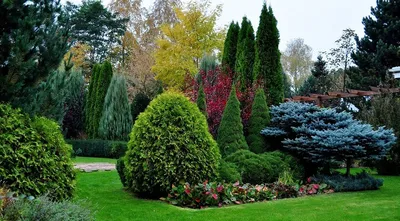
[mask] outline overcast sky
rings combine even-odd
[[[354,29],[359,36],[363,36],[363,31],[362,18],[370,14],[370,7],[376,5],[376,0],[268,0],[267,4],[271,5],[278,22],[278,27],[281,39],[280,44],[280,49],[285,50],[288,41],[295,38],[303,38],[308,45],[312,47],[315,59],[319,51],[326,51],[335,46],[334,42],[341,36],[343,30],[349,28]],[[240,22],[245,14],[251,21],[256,31],[259,21],[259,17],[264,0],[212,0],[214,4],[223,4],[223,11],[218,23],[219,26],[224,26],[229,24],[232,20]],[[152,4],[153,0],[143,0],[144,7]],[[111,0],[102,0],[106,6]],[[81,0],[73,0],[71,1],[78,4]]]

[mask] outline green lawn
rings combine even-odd
[[[109,172],[78,173],[77,195],[76,199],[86,199],[91,203],[91,207],[96,211],[96,220],[143,220],[147,221],[158,220],[197,220],[201,221],[216,220],[248,221],[265,220],[299,220],[303,221],[322,220],[400,220],[400,177],[383,177],[385,180],[384,185],[379,191],[371,191],[344,193],[338,193],[293,199],[287,199],[269,202],[242,205],[219,208],[212,208],[200,210],[184,209],[167,204],[159,201],[155,201],[138,199],[123,190],[116,171]]]
[[[75,157],[77,158],[73,158],[73,162],[76,163],[113,163],[115,164],[117,160],[117,159],[102,158],[88,157]]]

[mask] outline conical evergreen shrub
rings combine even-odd
[[[96,94],[95,98],[93,115],[92,126],[92,138],[97,138],[99,133],[98,132],[99,125],[100,119],[102,116],[103,109],[105,97],[109,86],[110,84],[113,73],[112,70],[112,66],[110,62],[107,61],[103,63],[96,85],[96,87],[97,87],[95,92]]]
[[[236,91],[235,86],[233,86],[227,103],[223,113],[222,119],[220,125],[218,129],[217,142],[219,146],[220,150],[222,156],[227,156],[241,149],[248,149],[248,145],[247,145],[243,131],[243,125],[241,121],[240,110],[240,104],[236,95]]]
[[[247,136],[247,140],[250,150],[255,153],[261,153],[265,151],[266,145],[265,138],[261,134],[261,130],[268,126],[270,121],[269,109],[266,100],[265,94],[262,89],[258,89],[252,105],[252,110],[249,122],[249,135]]]
[[[93,68],[92,75],[90,79],[89,85],[89,89],[87,94],[85,108],[85,122],[86,132],[89,137],[93,137],[93,121],[94,111],[96,96],[96,91],[98,79],[100,72],[101,67],[99,64],[95,64]]]
[[[206,101],[203,85],[201,80],[200,83],[200,87],[199,89],[197,98],[196,103],[200,111],[207,117],[206,102]]]
[[[132,127],[132,118],[127,92],[126,82],[123,76],[114,75],[109,86],[105,100],[104,105],[102,117],[100,121],[99,128],[99,134],[100,138],[108,140],[127,140]]]

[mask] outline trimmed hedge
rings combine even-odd
[[[95,139],[93,140],[67,140],[67,144],[68,143],[72,145],[76,156],[92,157],[113,158],[117,159],[125,154],[127,147],[127,142],[119,141],[112,141]]]
[[[177,185],[182,182],[198,183],[204,180],[212,180],[217,179],[220,156],[218,147],[208,130],[206,119],[195,104],[189,101],[189,99],[178,93],[167,92],[160,95],[152,101],[143,113],[141,113],[136,121],[131,134],[127,152],[124,158],[125,162],[125,172],[128,188],[143,197],[149,197],[153,198],[167,195],[173,184]]]
[[[34,196],[38,196],[44,194],[48,194],[53,200],[62,200],[72,197],[75,186],[75,173],[71,159],[71,147],[65,142],[59,126],[56,122],[42,117],[36,117],[32,119],[18,109],[14,109],[9,105],[0,104],[0,184],[8,187],[11,191]]]

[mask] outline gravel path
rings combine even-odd
[[[77,163],[73,166],[76,168],[82,171],[87,172],[104,171],[108,171],[115,170],[115,164],[109,163]]]

